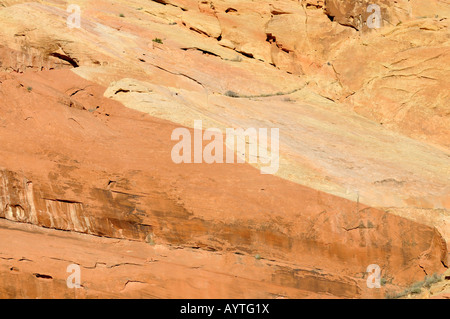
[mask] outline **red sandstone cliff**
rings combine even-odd
[[[81,28],[67,28],[66,1],[0,1],[0,298],[18,298],[381,298],[433,273],[443,273],[447,267],[450,232],[449,69],[448,22],[449,4],[445,1],[374,1],[381,9],[382,25],[378,30],[367,27],[367,1],[194,1],[190,0],[80,2]],[[266,175],[250,164],[175,164],[171,157],[173,130],[184,126],[191,130],[194,120],[202,120],[204,128],[273,127],[280,129],[280,167],[276,175]],[[366,268],[371,264],[380,265],[384,285],[378,289],[368,289]],[[81,289],[67,288],[69,264],[80,265]]]

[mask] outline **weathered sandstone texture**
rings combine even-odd
[[[21,1],[0,1],[0,298],[382,298],[432,274],[448,272],[450,240],[450,58],[449,34],[450,3],[444,0],[358,1],[354,0],[250,1],[219,0]],[[280,168],[275,175],[263,175],[256,164],[175,164],[171,157],[173,130],[184,126],[193,133],[194,120],[202,120],[203,128],[278,128],[280,133]],[[373,289],[367,287],[368,265],[380,265],[383,286]],[[66,283],[70,263],[81,267],[81,288],[70,288]],[[81,28],[68,28],[68,5],[80,6]],[[371,3],[380,6],[381,28],[373,29],[366,23],[374,12],[366,10]],[[449,284],[444,281],[419,297],[445,298]]]

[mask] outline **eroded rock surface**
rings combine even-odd
[[[448,265],[450,191],[448,2],[444,1],[371,1],[381,8],[382,28],[372,29],[366,24],[370,14],[366,1],[191,1],[181,0],[149,1],[71,1],[81,7],[81,28],[68,28],[68,3],[59,1],[0,1],[0,186],[0,272],[0,296],[10,298],[85,297],[204,298],[381,298],[431,274],[444,272]],[[184,126],[191,129],[195,120],[202,120],[204,128],[280,128],[280,166],[276,175],[263,175],[257,167],[246,164],[175,164],[171,158],[173,130]],[[366,268],[372,263],[381,266],[384,286],[379,289],[368,289]],[[81,265],[83,287],[71,290],[66,284],[68,264]]]

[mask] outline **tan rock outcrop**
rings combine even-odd
[[[448,24],[449,4],[445,1],[373,1],[381,7],[382,28],[368,29],[367,1],[249,1],[137,0],[108,2],[70,1],[81,8],[81,28],[67,28],[66,1],[0,1],[0,220],[0,271],[4,281],[0,285],[0,296],[10,298],[62,297],[221,298],[383,298],[386,292],[403,289],[426,274],[443,273],[448,266],[450,187]],[[278,128],[280,132],[280,165],[276,175],[262,175],[257,164],[175,164],[171,158],[173,130],[184,127],[192,131],[194,120],[202,120],[203,128]],[[367,265],[379,264],[386,286],[378,290],[366,287]],[[82,266],[82,289],[72,290],[66,286],[67,266],[74,263]],[[446,292],[435,288],[429,298]]]

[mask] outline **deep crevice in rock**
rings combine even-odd
[[[75,68],[79,67],[79,65],[77,61],[69,56],[58,53],[53,53],[49,55],[52,56],[67,62],[73,66]]]

